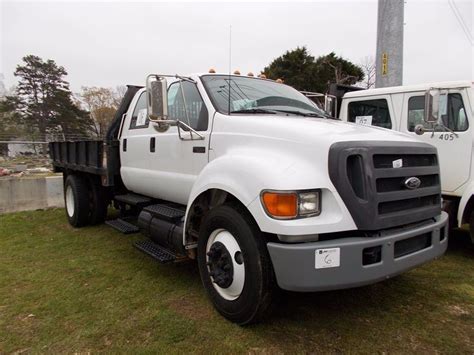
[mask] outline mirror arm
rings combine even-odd
[[[153,119],[149,119],[150,122],[158,124],[158,125],[163,124],[167,124],[171,126],[177,126],[179,138],[182,140],[187,140],[186,138],[182,136],[181,131],[181,127],[183,127],[189,130],[191,136],[191,140],[197,139],[198,140],[204,140],[205,138],[204,136],[188,125],[182,121],[178,120],[157,120]],[[197,138],[193,138],[193,134],[197,136]]]
[[[189,77],[181,76],[177,74],[176,73],[175,78],[195,84],[198,83],[195,80]]]
[[[147,77],[147,78],[153,76],[165,78],[168,77],[175,78],[187,81],[192,83],[196,83],[196,81],[190,77],[183,76],[176,74],[173,75],[169,74],[149,74]]]
[[[454,131],[448,127],[447,127],[443,124],[441,124],[437,123],[433,125],[432,134],[431,133],[431,138],[433,138],[435,132],[435,128],[437,127],[441,127],[445,132],[449,132],[455,135],[456,138],[459,138],[459,135]]]
[[[186,139],[182,137],[180,127],[181,126],[189,130],[191,136],[191,140],[193,140],[193,134],[197,135],[198,138],[195,139],[200,140],[204,140],[205,138],[204,136],[199,133],[191,127],[182,121],[177,120],[173,122],[176,122],[178,129],[178,134],[180,139],[182,140],[186,140]]]

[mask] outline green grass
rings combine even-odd
[[[309,294],[284,293],[277,308],[266,323],[245,327],[234,325],[217,314],[207,300],[194,262],[161,266],[132,247],[132,242],[141,236],[124,236],[106,226],[91,227],[75,230],[68,225],[62,209],[0,215],[0,354],[21,351],[48,353],[123,352],[277,353],[314,352],[429,352],[474,353],[474,250],[466,234],[460,233],[451,239],[447,256],[388,281],[357,289]]]

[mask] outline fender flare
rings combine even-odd
[[[243,155],[226,155],[213,160],[202,170],[194,184],[189,197],[185,217],[185,221],[183,231],[183,243],[186,244],[186,239],[188,220],[190,214],[190,210],[197,198],[203,193],[212,189],[219,189],[232,195],[247,208],[254,200],[258,198],[261,191],[269,181],[276,181],[278,176],[286,170],[292,163],[280,157],[280,164],[273,164],[279,158],[272,159],[268,157]],[[249,209],[249,212],[255,220],[258,226],[259,222],[258,219]]]
[[[474,181],[471,181],[464,191],[459,203],[458,211],[457,215],[458,227],[462,227],[461,226],[463,222],[463,218],[466,211],[466,208],[474,195]]]

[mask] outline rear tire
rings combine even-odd
[[[93,225],[103,223],[106,219],[109,202],[109,197],[106,189],[102,186],[100,182],[100,178],[94,176],[89,178],[90,186],[90,210],[89,223]]]
[[[86,179],[77,175],[69,175],[66,179],[64,187],[64,193],[66,213],[70,225],[77,228],[87,225],[89,221],[90,210],[88,185]]]
[[[275,278],[270,258],[262,235],[258,227],[246,210],[238,205],[221,205],[211,210],[205,217],[201,225],[198,243],[198,263],[201,279],[209,297],[217,311],[227,319],[241,325],[253,323],[262,319],[269,310],[272,303],[275,290]]]

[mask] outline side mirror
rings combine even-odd
[[[335,113],[336,103],[336,98],[332,96],[330,96],[326,94],[325,96],[324,109],[325,112],[332,117],[336,117],[336,111]]]
[[[443,92],[438,89],[431,89],[426,91],[425,96],[425,101],[424,118],[425,122],[430,123],[437,123],[441,120],[442,116],[446,114],[447,106],[447,99],[448,97],[447,92]]]
[[[426,91],[425,95],[424,122],[430,123],[434,123],[438,122],[439,116],[439,98],[440,94],[439,90],[435,89],[431,89]]]
[[[148,76],[146,81],[147,101],[147,110],[149,119],[153,122],[158,123],[159,127],[166,129],[170,125],[166,122],[168,119],[168,112],[167,81],[164,77],[160,77],[153,74]]]

